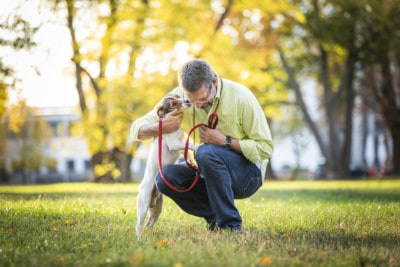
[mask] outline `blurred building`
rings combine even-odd
[[[50,137],[45,137],[40,148],[41,157],[45,159],[38,171],[23,172],[15,168],[15,162],[20,161],[21,155],[21,142],[33,142],[30,140],[18,140],[12,134],[8,137],[6,142],[7,150],[7,155],[5,164],[8,171],[7,179],[1,177],[0,182],[6,183],[19,184],[51,183],[60,182],[75,182],[86,181],[92,176],[91,157],[83,132],[79,130],[81,121],[81,115],[76,106],[67,106],[65,107],[48,107],[36,108],[32,117],[39,117],[47,123],[51,131]],[[149,143],[142,143],[139,147],[130,165],[132,178],[133,181],[140,180],[143,175],[146,163],[149,147]],[[40,146],[36,144],[31,144],[30,148]]]
[[[61,182],[86,181],[91,174],[91,167],[89,150],[83,135],[72,135],[72,131],[73,125],[79,123],[81,119],[80,114],[75,107],[48,107],[35,109],[34,115],[40,117],[46,121],[50,127],[52,133],[50,138],[46,138],[43,143],[42,156],[46,159],[48,164],[44,164],[38,171],[26,173],[22,173],[18,171],[13,170],[9,176],[10,183],[42,183]],[[12,169],[13,162],[19,157],[19,146],[17,140],[11,138],[7,140],[7,155],[6,163],[7,169]]]

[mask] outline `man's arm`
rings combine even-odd
[[[162,124],[162,132],[165,133],[169,133],[177,131],[181,126],[182,119],[183,117],[183,113],[182,111],[174,110],[166,115],[163,119]],[[141,141],[147,140],[153,138],[158,135],[159,123],[160,122],[155,122],[157,123],[149,123],[145,124],[140,127],[138,132],[137,139]]]
[[[200,132],[200,138],[204,143],[217,145],[222,147],[225,143],[227,137],[222,131],[217,128],[215,129],[210,128],[203,126],[205,127],[200,127],[199,134]],[[231,150],[232,150],[238,153],[242,154],[242,151],[240,145],[239,140],[235,139],[236,138],[231,138]]]

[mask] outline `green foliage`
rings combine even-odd
[[[135,238],[137,184],[62,184],[18,187],[12,186],[0,186],[0,266],[196,266],[398,266],[400,262],[400,231],[398,219],[400,215],[400,184],[398,180],[383,181],[331,182],[267,182],[253,198],[236,201],[243,217],[244,233],[237,236],[228,232],[214,233],[207,232],[205,223],[202,219],[184,214],[171,200],[166,199],[161,217],[153,229],[145,229],[140,240]]]
[[[230,36],[229,32],[234,33],[233,27],[229,28],[224,19],[229,13],[224,14],[223,3],[212,3],[205,1],[186,2],[178,1],[164,1],[152,2],[133,0],[121,2],[115,1],[100,1],[98,6],[91,1],[76,1],[64,0],[69,10],[68,25],[71,35],[74,54],[73,59],[80,72],[78,80],[83,89],[80,95],[81,103],[87,103],[82,107],[84,129],[90,151],[94,158],[100,159],[97,155],[102,154],[100,162],[92,161],[97,169],[108,170],[110,166],[119,166],[103,152],[115,149],[124,151],[130,124],[135,119],[147,113],[163,95],[177,85],[176,78],[177,68],[186,57],[200,56],[206,58],[220,75],[245,83],[258,95],[267,95],[266,91],[272,87],[272,78],[261,69],[270,53],[270,46],[266,45],[268,40],[260,42],[254,39],[241,41],[239,47],[234,36]],[[235,9],[233,13],[246,27],[245,31],[260,34],[261,30],[256,28],[263,22],[258,19],[256,26],[252,27],[250,15],[242,14],[243,10]],[[86,28],[86,35],[78,38],[78,28]],[[269,115],[273,114],[268,105],[264,105]],[[228,30],[228,34],[223,32],[223,26]],[[231,64],[226,64],[226,59],[230,59]],[[89,68],[92,64],[97,68]],[[65,7],[59,4],[60,9]],[[252,12],[257,13],[256,8]]]
[[[255,7],[246,13],[242,5],[234,6],[226,19],[219,21],[223,15],[225,3],[211,3],[207,1],[197,1],[193,2],[171,1],[148,2],[133,0],[124,2],[103,1],[101,5],[95,6],[86,1],[72,2],[75,8],[74,21],[83,25],[85,20],[81,20],[88,12],[76,7],[83,5],[89,9],[96,23],[91,20],[87,28],[88,32],[85,38],[79,40],[79,46],[84,53],[75,55],[85,66],[93,63],[99,66],[98,76],[92,74],[101,91],[99,98],[89,98],[95,101],[85,116],[85,122],[90,130],[86,134],[92,154],[108,145],[120,147],[126,138],[131,121],[151,109],[161,96],[176,85],[176,71],[183,58],[190,56],[200,56],[206,58],[220,75],[245,83],[263,100],[268,94],[268,89],[273,88],[271,75],[262,70],[267,62],[269,66],[274,63],[268,59],[271,55],[270,37],[245,39],[245,33],[251,33],[256,36],[262,34],[262,24],[268,25],[268,21],[259,18],[253,21],[259,11]],[[270,0],[272,6],[279,5]],[[105,139],[113,140],[110,145]],[[85,90],[86,94],[91,94],[89,90]],[[231,64],[226,64],[228,58]],[[93,43],[100,44],[93,47]],[[239,25],[234,23],[240,21]]]
[[[0,30],[4,33],[8,33],[3,35],[0,39],[0,46],[6,47],[10,47],[16,50],[29,49],[37,44],[32,40],[34,35],[38,29],[38,27],[33,27],[23,18],[19,15],[15,15],[9,16],[4,16],[0,22]]]
[[[33,39],[33,37],[39,28],[37,27],[33,27],[19,14],[11,14],[0,17],[0,48],[6,52],[9,51],[28,50],[37,45],[36,44]],[[0,54],[0,116],[3,115],[6,109],[6,102],[8,99],[8,95],[7,91],[15,85],[16,77],[13,68],[4,62],[4,56]]]
[[[7,105],[5,105],[8,98],[7,88],[6,84],[0,81],[0,117],[4,114],[6,109],[5,106]]]

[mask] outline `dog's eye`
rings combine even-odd
[[[171,107],[175,107],[173,108],[178,107],[180,106],[180,102],[178,101],[175,101],[171,102]]]

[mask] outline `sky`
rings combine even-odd
[[[75,88],[75,83],[73,77],[73,66],[71,60],[71,51],[68,30],[61,22],[56,24],[45,22],[51,19],[52,14],[49,12],[32,12],[32,10],[38,10],[39,0],[30,0],[25,3],[20,11],[24,18],[35,26],[41,24],[42,26],[35,36],[35,40],[39,45],[30,51],[21,51],[15,52],[8,50],[1,49],[0,54],[4,62],[12,66],[16,70],[16,75],[21,81],[20,87],[22,92],[11,90],[10,95],[10,102],[15,101],[18,93],[27,100],[28,105],[39,107],[64,106],[76,105],[78,102],[78,98]],[[3,17],[15,9],[19,1],[0,0],[0,16]]]

